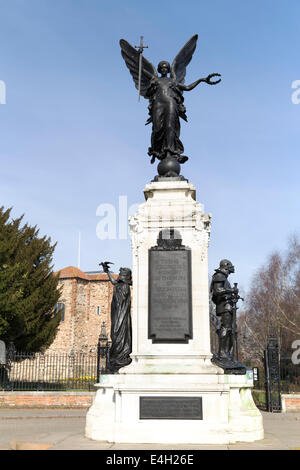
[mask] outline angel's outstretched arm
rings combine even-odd
[[[206,79],[204,78],[202,78],[198,80],[189,85],[179,84],[178,85],[179,89],[183,91],[190,91],[200,84],[202,82],[206,81]]]
[[[190,91],[196,87],[196,86],[202,82],[204,82],[210,85],[214,85],[220,82],[221,80],[220,78],[219,80],[212,82],[211,79],[212,77],[217,76],[221,76],[220,74],[216,73],[208,75],[206,78],[204,78],[198,79],[198,80],[189,85],[185,85],[180,83],[178,85],[179,89],[183,91]]]

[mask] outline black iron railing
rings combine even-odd
[[[300,393],[300,364],[294,364],[292,361],[292,354],[288,355],[283,353],[280,358],[280,371],[281,393]]]
[[[274,365],[270,364],[268,357],[266,363],[267,349],[265,352],[265,360],[263,365],[252,362],[248,362],[245,364],[249,367],[255,367],[257,370],[256,379],[254,379],[254,395],[260,403],[257,403],[261,408],[270,411],[281,411],[281,404],[280,395],[287,393],[300,393],[300,364],[293,363],[292,358],[292,353],[281,352],[279,356],[279,371],[277,366],[274,373]]]
[[[95,353],[79,353],[62,354],[24,353],[9,349],[6,356],[6,363],[0,365],[0,390],[41,391],[94,390],[93,385],[100,381],[100,375],[106,372],[106,366],[109,353],[110,343],[106,338],[102,338]]]
[[[278,337],[269,337],[266,349],[264,352],[265,383],[266,389],[266,401],[267,411],[272,412],[281,412],[282,408],[281,397],[280,368],[280,354],[278,341]]]

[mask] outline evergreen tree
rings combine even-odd
[[[23,215],[13,221],[10,216],[11,208],[6,210],[1,206],[0,211],[0,338],[6,343],[12,341],[18,351],[37,352],[46,349],[53,341],[61,318],[61,314],[53,315],[53,309],[60,296],[60,292],[58,288],[58,276],[54,275],[51,264],[52,257],[56,244],[52,245],[49,237],[38,237],[39,231],[36,226],[32,227],[27,224],[21,226]]]

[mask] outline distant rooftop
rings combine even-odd
[[[104,271],[102,270],[98,271],[85,271],[85,274],[95,274],[104,273]]]
[[[102,271],[92,271],[84,272],[78,268],[73,266],[69,266],[57,271],[55,274],[59,273],[59,275],[60,279],[75,278],[79,278],[87,280],[108,280],[108,278],[107,274]],[[119,276],[116,274],[112,273],[113,277],[116,278]]]

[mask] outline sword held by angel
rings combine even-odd
[[[185,85],[186,69],[191,60],[197,44],[198,35],[194,35],[182,48],[173,61],[172,66],[166,61],[160,61],[157,68],[142,55],[144,46],[137,50],[124,39],[120,39],[121,54],[133,78],[136,87],[144,98],[149,100],[149,118],[145,125],[152,123],[151,146],[148,150],[148,154],[151,158],[151,163],[154,163],[156,158],[160,161],[158,168],[159,175],[167,177],[178,176],[180,172],[180,165],[187,161],[188,157],[183,155],[184,147],[180,139],[180,118],[187,122],[186,110],[184,104],[183,92],[192,90],[202,82],[211,85],[215,85],[221,81],[221,78],[213,82],[212,77],[220,77],[220,73],[213,73],[204,78],[199,79],[189,85]]]

